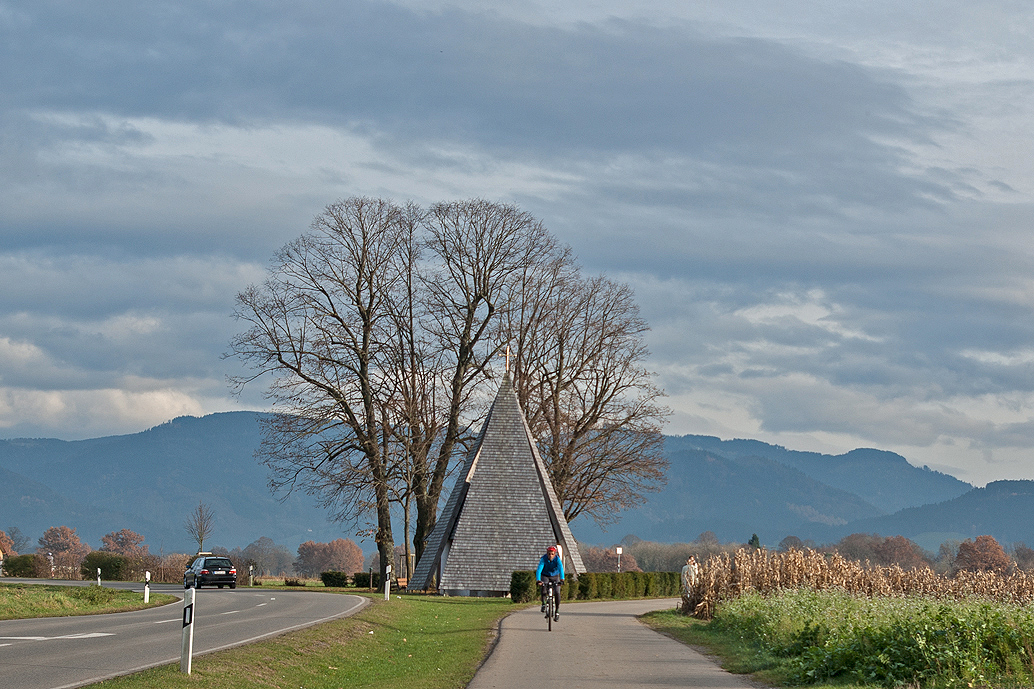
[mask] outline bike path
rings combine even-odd
[[[469,685],[467,689],[628,689],[668,687],[691,687],[701,689],[756,689],[759,685],[725,671],[700,653],[649,628],[637,620],[635,616],[654,610],[676,607],[677,599],[572,603],[562,605],[560,619],[549,633],[544,617],[537,606],[511,614],[502,621],[497,645]]]

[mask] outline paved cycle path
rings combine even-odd
[[[566,604],[561,607],[561,617],[550,633],[538,606],[511,614],[502,621],[497,645],[467,689],[605,689],[691,687],[704,689],[757,688],[756,684],[727,672],[696,651],[648,628],[637,620],[636,616],[652,610],[676,607],[676,599],[617,601]]]

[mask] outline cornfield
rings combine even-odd
[[[708,620],[712,618],[719,603],[753,590],[763,595],[784,589],[810,588],[816,590],[839,589],[855,595],[870,597],[898,597],[921,596],[935,599],[958,600],[973,597],[980,597],[998,602],[1025,605],[1034,601],[1034,575],[1021,571],[1006,575],[990,572],[961,572],[951,579],[925,568],[905,570],[898,566],[880,567],[866,567],[855,561],[850,561],[837,554],[822,554],[812,550],[780,552],[740,549],[732,555],[722,554],[713,556],[699,566],[699,571],[682,594],[682,609],[685,614]]]

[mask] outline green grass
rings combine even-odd
[[[157,689],[189,687],[232,686],[236,689],[269,688],[339,689],[343,687],[373,687],[417,689],[446,689],[466,687],[486,653],[499,619],[516,608],[508,599],[446,598],[431,596],[393,594],[386,603],[381,595],[368,596],[373,603],[354,616],[295,631],[270,640],[194,658],[191,675],[180,674],[178,665],[162,667],[92,685],[100,689]]]
[[[863,598],[844,593],[801,590],[762,596],[753,593],[726,602],[719,609],[714,620],[707,623],[668,610],[643,616],[644,622],[663,633],[718,657],[723,667],[732,672],[750,674],[757,681],[776,686],[805,686],[821,688],[921,687],[925,689],[950,689],[956,687],[1034,687],[1034,610],[976,599],[952,603],[921,598]]]
[[[0,584],[0,620],[97,614],[132,611],[167,604],[178,600],[173,595],[151,593],[149,604],[144,605],[142,594],[125,590],[99,587],[95,584],[85,587],[71,586],[15,584]]]

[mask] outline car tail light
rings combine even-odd
[[[207,569],[203,569],[199,572],[202,574],[210,574],[210,571]]]
[[[230,575],[231,574],[236,574],[237,572],[238,571],[234,568],[233,568],[229,570]]]

